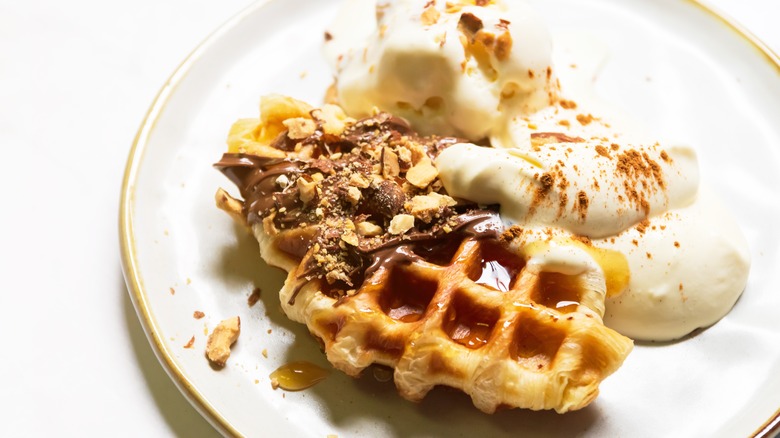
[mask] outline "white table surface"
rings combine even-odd
[[[125,162],[135,133],[156,93],[179,63],[206,35],[253,0],[180,0],[117,2],[90,0],[0,0],[0,184],[3,201],[0,210],[0,427],[0,436],[217,436],[216,432],[202,419],[170,381],[152,352],[130,301],[121,272],[117,230],[119,196]],[[710,0],[711,4],[735,18],[780,54],[780,0]]]

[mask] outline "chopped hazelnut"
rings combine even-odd
[[[340,107],[329,104],[324,104],[321,109],[316,109],[311,111],[311,116],[321,124],[323,133],[336,136],[341,135],[345,128],[347,122],[351,121],[344,113]]]
[[[379,183],[376,187],[372,187],[366,199],[365,206],[366,210],[371,214],[379,214],[388,218],[391,218],[401,211],[403,207],[405,199],[405,194],[399,185],[389,180],[386,180]]]
[[[389,148],[385,147],[382,152],[382,176],[385,178],[389,178],[393,177],[398,176],[400,172],[400,168],[398,160],[398,156],[391,150]]]
[[[496,58],[501,61],[505,60],[508,58],[512,48],[513,41],[510,32],[503,32],[496,40],[494,51]]]
[[[324,178],[324,176],[320,173],[318,172],[311,175],[312,179],[316,182],[322,181]]]
[[[371,176],[371,180],[370,184],[375,185],[380,185],[384,180],[384,179],[381,175],[373,174],[369,176]],[[373,170],[376,172],[380,171],[378,169],[378,168]]]
[[[316,187],[317,183],[314,181],[308,181],[302,177],[297,179],[297,186],[299,190],[299,196],[302,201],[307,205],[315,197],[316,193]]]
[[[439,202],[435,198],[423,195],[413,197],[410,201],[406,203],[405,207],[414,217],[423,221],[423,222],[428,223],[432,220],[439,209]]]
[[[288,130],[288,138],[295,140],[300,140],[308,137],[315,133],[316,129],[316,124],[310,119],[299,117],[284,120],[282,123]]]
[[[437,10],[433,4],[425,9],[421,15],[420,20],[421,18],[421,23],[425,26],[430,26],[434,24],[439,20],[440,14],[438,10]]]
[[[473,41],[476,33],[482,29],[483,29],[484,25],[481,19],[480,19],[473,14],[469,12],[462,14],[459,20],[458,29],[471,40]]]
[[[401,162],[409,164],[412,162],[412,155],[411,151],[407,148],[403,147],[399,147],[397,150],[397,154]]]
[[[357,224],[357,233],[362,236],[369,237],[380,235],[382,232],[382,228],[379,226],[370,222],[364,221]]]
[[[283,189],[287,187],[290,183],[289,179],[286,175],[282,174],[282,175],[278,176],[275,181],[276,185]]]
[[[240,333],[240,319],[237,315],[236,317],[225,319],[218,324],[212,332],[208,339],[206,349],[206,355],[211,362],[219,367],[223,367],[231,354],[230,347],[237,339]]]
[[[408,195],[411,195],[419,191],[419,189],[411,184],[407,181],[405,181],[401,184],[402,192]]]
[[[427,154],[426,150],[421,144],[414,142],[410,142],[405,145],[407,149],[411,151],[412,157],[412,164],[417,164],[421,161],[430,160]]]
[[[438,201],[439,205],[443,207],[450,206],[454,206],[458,203],[453,198],[447,195],[442,195],[439,193],[433,192],[426,195],[429,197],[433,197]]]
[[[350,176],[349,184],[358,188],[364,189],[369,187],[371,182],[360,173],[355,173]]]
[[[341,235],[341,240],[342,240],[348,244],[354,246],[358,246],[359,242],[359,238],[358,237],[355,233],[351,231],[347,231]]]
[[[417,164],[410,168],[406,175],[406,178],[410,183],[419,188],[426,188],[438,175],[438,169],[428,160],[419,160]]]
[[[414,226],[414,216],[407,214],[398,214],[392,218],[391,222],[388,228],[388,233],[396,235],[403,234]]]
[[[449,1],[445,3],[446,8],[444,12],[451,13],[455,13],[460,12],[460,11],[464,5],[458,2],[449,2]]]
[[[326,281],[330,284],[332,284],[340,280],[348,283],[349,285],[350,280],[348,276],[344,272],[339,270],[340,271],[329,271],[325,276]]]
[[[357,205],[361,198],[361,190],[356,187],[350,186],[347,191],[347,200],[353,205]]]
[[[405,208],[416,218],[421,220],[426,223],[431,222],[443,207],[455,205],[456,201],[452,198],[448,196],[435,193],[431,193],[427,195],[420,195],[413,197],[410,201],[406,203]]]

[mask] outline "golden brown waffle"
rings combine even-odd
[[[557,302],[603,300],[598,291],[579,291],[554,289],[558,274],[541,271],[525,264],[522,258],[505,250],[496,240],[466,238],[449,261],[438,260],[434,263],[421,257],[377,272],[353,296],[339,300],[323,294],[324,282],[312,281],[298,291],[293,304],[289,304],[299,282],[296,269],[291,270],[280,296],[285,312],[293,319],[307,324],[312,334],[322,339],[329,362],[353,377],[374,363],[395,368],[394,379],[401,395],[411,400],[420,400],[437,384],[461,389],[471,396],[476,407],[491,414],[499,406],[554,410],[561,412],[583,408],[597,396],[599,382],[618,368],[632,347],[631,341],[603,325],[599,315],[584,305],[562,310],[554,308]],[[483,274],[483,267],[489,261],[496,261],[511,274],[509,290],[504,291],[476,282]],[[261,237],[264,258],[272,263],[286,259],[274,247],[288,236]]]
[[[604,326],[601,320],[606,287],[603,273],[595,263],[584,263],[585,269],[564,274],[540,257],[524,253],[524,244],[508,232],[500,240],[497,233],[468,233],[448,231],[415,239],[412,232],[384,242],[366,252],[373,265],[359,265],[361,272],[351,280],[311,274],[312,259],[323,256],[316,237],[326,228],[328,219],[287,229],[275,227],[269,219],[279,218],[269,214],[263,221],[256,216],[251,228],[260,244],[261,255],[270,264],[283,268],[289,273],[280,295],[282,306],[289,318],[307,325],[312,334],[322,340],[328,359],[337,368],[355,377],[372,364],[394,367],[394,379],[401,395],[410,400],[421,400],[434,386],[443,385],[460,389],[471,396],[476,407],[491,414],[500,406],[567,411],[584,407],[597,396],[599,383],[620,366],[632,347],[632,341]],[[219,191],[216,203],[242,221],[247,219],[249,207]],[[438,216],[464,217],[449,205],[438,209]],[[301,154],[287,152],[287,156],[301,161]],[[426,192],[443,192],[435,183]],[[384,230],[389,220],[377,221]],[[491,214],[481,211],[482,218],[489,218]]]

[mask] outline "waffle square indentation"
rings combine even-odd
[[[565,333],[563,329],[537,320],[531,315],[522,315],[518,321],[513,339],[509,346],[509,353],[511,357],[525,367],[532,370],[540,370],[548,368],[553,361],[565,338]]]
[[[443,324],[443,329],[453,341],[471,349],[478,349],[486,344],[500,316],[499,309],[486,307],[473,302],[464,292],[457,292],[444,317]]]
[[[575,312],[580,303],[582,290],[581,282],[579,277],[555,272],[541,272],[539,276],[539,280],[531,295],[531,299],[535,302],[546,307],[554,309],[562,313]]]
[[[415,272],[407,269],[397,267],[392,269],[379,301],[382,311],[390,317],[401,322],[414,322],[420,320],[424,314],[436,291],[438,284],[437,280],[418,277]]]
[[[525,265],[524,259],[504,248],[499,242],[491,240],[482,240],[477,243],[478,247],[474,256],[474,262],[467,274],[472,281],[500,291],[507,291],[513,286],[519,273]]]

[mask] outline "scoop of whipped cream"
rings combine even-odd
[[[358,4],[348,4],[340,18],[329,30],[326,39],[326,53],[337,74],[337,93],[339,104],[353,117],[369,116],[375,107],[406,118],[416,130],[424,134],[453,135],[477,140],[506,128],[509,119],[518,114],[533,112],[550,104],[556,89],[551,67],[551,37],[538,14],[524,2],[513,3],[511,9],[501,3],[490,2],[485,6],[476,6],[471,2],[453,2],[418,0],[397,0],[376,6],[376,14],[369,16],[365,0]]]
[[[689,147],[680,146],[664,149],[657,145],[636,149],[597,139],[585,140],[552,133],[543,133],[547,143],[527,150],[486,148],[470,144],[456,144],[443,151],[436,160],[442,182],[450,195],[486,204],[501,204],[501,217],[513,223],[521,223],[527,226],[550,226],[562,228],[574,234],[595,238],[611,237],[640,222],[650,215],[656,215],[669,209],[685,207],[696,199],[698,172],[695,152]]]
[[[712,325],[728,313],[746,287],[750,263],[750,256],[746,240],[737,223],[715,194],[705,186],[700,189],[696,201],[685,208],[675,209],[650,219],[644,227],[629,229],[613,238],[594,241],[594,246],[618,250],[626,255],[631,272],[631,278],[627,289],[621,294],[608,298],[606,305],[605,323],[612,328],[634,339],[647,340],[669,340],[679,338],[698,328]]]

